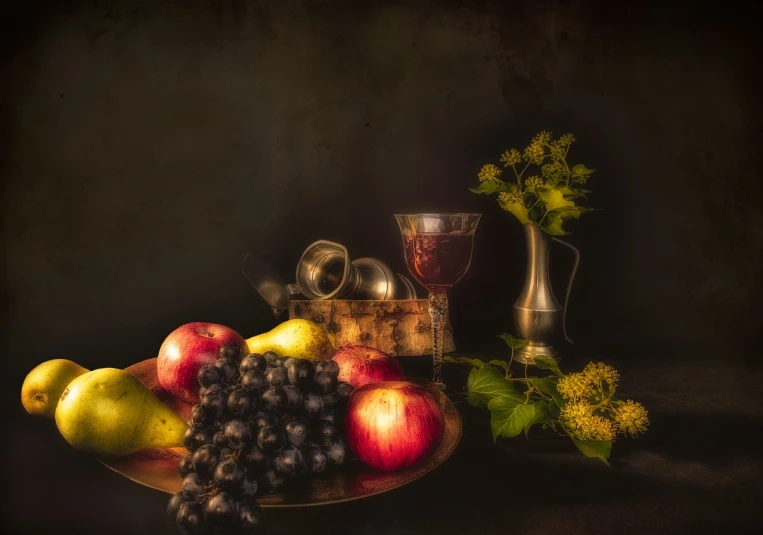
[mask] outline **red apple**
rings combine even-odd
[[[339,366],[338,380],[349,383],[356,388],[373,382],[405,380],[405,374],[401,365],[397,360],[381,351],[374,348],[363,346],[345,346],[336,353],[332,358]]]
[[[443,414],[437,401],[421,386],[405,381],[388,381],[369,384],[354,390],[349,399],[346,418],[347,443],[363,463],[380,470],[396,470],[410,466],[425,458],[440,441],[443,431]]]
[[[247,343],[241,335],[231,328],[218,324],[199,322],[194,322],[182,326],[174,330],[164,341],[159,351],[157,366],[158,379],[163,388],[176,397],[192,403],[198,403],[199,399],[198,393],[199,387],[197,376],[199,370],[202,366],[215,363],[221,346],[231,343],[238,345],[244,356],[249,354]]]

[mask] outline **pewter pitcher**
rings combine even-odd
[[[558,352],[552,345],[559,338],[560,326],[565,339],[571,343],[566,330],[566,313],[570,293],[580,258],[580,253],[574,246],[555,237],[550,237],[554,241],[560,243],[571,249],[575,255],[575,261],[567,287],[564,307],[560,306],[553,292],[549,277],[549,237],[539,226],[529,223],[524,225],[527,244],[527,265],[526,278],[523,290],[513,306],[516,331],[519,337],[530,341],[529,345],[515,352],[515,358],[518,362],[532,364],[535,356],[544,355],[559,360]]]

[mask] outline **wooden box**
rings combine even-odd
[[[418,300],[291,300],[289,315],[290,319],[300,318],[312,321],[320,325],[333,335],[335,347],[350,345],[364,345],[376,348],[392,356],[410,356],[431,355],[432,348],[431,320],[428,311],[428,302],[425,298]],[[455,351],[452,329],[450,323],[446,322],[443,339],[443,353]]]

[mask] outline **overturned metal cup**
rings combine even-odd
[[[296,284],[286,284],[271,267],[256,255],[248,254],[244,257],[243,274],[273,309],[279,311],[288,310],[292,295],[303,295],[306,299],[321,300],[334,299],[379,300],[417,299],[416,290],[410,280],[404,276],[393,272],[388,265],[378,259],[367,257],[352,260],[346,247],[332,241],[320,240],[308,246],[301,256],[296,268]]]

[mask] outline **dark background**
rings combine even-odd
[[[595,168],[590,204],[601,209],[578,221],[569,241],[581,249],[583,260],[571,301],[569,331],[576,344],[561,348],[570,366],[598,357],[632,366],[723,366],[732,382],[747,373],[759,374],[762,213],[759,45],[752,3],[521,1],[110,1],[5,3],[2,8],[2,74],[0,90],[0,234],[2,313],[0,340],[7,382],[2,404],[11,410],[10,441],[5,443],[3,521],[15,532],[35,533],[59,525],[77,526],[81,532],[156,531],[164,498],[119,478],[68,450],[49,422],[25,416],[17,397],[24,375],[40,361],[67,357],[88,368],[121,367],[155,355],[165,335],[189,320],[225,323],[249,337],[278,323],[238,271],[245,252],[264,254],[289,283],[303,247],[320,238],[344,242],[354,256],[377,256],[404,273],[399,235],[391,213],[415,211],[475,211],[483,213],[470,275],[451,292],[451,317],[459,351],[498,352],[497,333],[511,330],[511,306],[523,282],[525,259],[522,227],[490,199],[469,193],[480,167],[511,146],[522,148],[539,129],[577,135],[571,159]],[[405,521],[432,514],[430,502],[401,516],[380,515],[368,533],[405,532]],[[553,258],[554,281],[560,296],[571,259],[563,248]],[[696,387],[711,389],[715,375],[701,372]],[[395,507],[389,497],[363,507]]]

